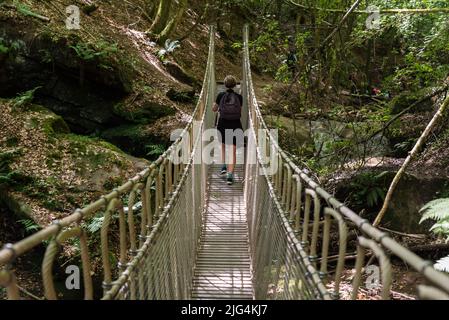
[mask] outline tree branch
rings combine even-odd
[[[378,13],[385,14],[422,14],[443,13],[449,13],[449,8],[433,8],[417,9],[413,8],[413,9],[406,8],[404,9],[380,9]],[[343,13],[347,10],[339,9],[332,9],[317,7],[311,7],[300,4],[292,0],[287,0],[287,2],[302,9],[310,11],[315,11],[315,10],[333,13]],[[371,14],[370,10],[356,10],[352,13],[361,14]]]
[[[375,227],[379,225],[387,210],[392,198],[397,185],[404,174],[407,168],[411,162],[418,154],[421,148],[424,144],[426,142],[427,138],[439,121],[444,116],[449,105],[449,97],[447,97],[433,117],[420,137],[412,150],[409,155],[404,162],[394,178],[390,186],[383,205],[381,210],[378,214],[373,224]]]

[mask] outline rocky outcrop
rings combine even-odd
[[[411,168],[398,184],[387,212],[382,222],[383,225],[395,230],[408,233],[427,233],[430,227],[429,223],[418,224],[421,217],[419,210],[431,200],[449,196],[449,178],[443,175],[435,174],[429,174],[428,168],[421,167],[419,168]],[[379,197],[374,206],[368,203],[369,194],[378,188],[385,194],[392,180],[402,163],[404,159],[384,158],[372,158],[362,167],[347,166],[346,171],[334,175],[330,180],[327,187],[335,192],[338,198],[347,199],[350,207],[371,221],[375,218],[383,202],[383,198]]]

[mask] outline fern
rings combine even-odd
[[[101,228],[104,220],[104,216],[95,216],[97,217],[93,217],[89,224],[87,226],[88,231],[92,233],[94,233],[98,232]],[[119,216],[117,213],[111,216],[111,221],[116,220],[120,217]]]
[[[449,198],[440,198],[432,201],[425,205],[420,211],[422,215],[420,222],[421,223],[428,220],[432,220],[436,221],[430,229],[430,231],[439,236],[446,236],[446,242],[449,242]],[[449,272],[449,255],[439,260],[434,265],[434,269],[445,272]]]
[[[162,61],[165,59],[166,55],[173,53],[175,50],[181,46],[180,42],[178,40],[172,41],[169,39],[167,39],[165,43],[164,49],[159,50],[158,52],[158,56]]]
[[[15,107],[22,107],[27,105],[33,101],[34,99],[35,92],[39,89],[43,87],[42,86],[38,86],[38,87],[20,94],[14,99],[14,103],[13,103]]]
[[[16,5],[17,11],[26,16],[40,17],[38,16],[41,16],[37,14],[32,11],[31,10],[28,6],[24,4],[19,2],[20,1],[14,1],[14,3],[15,7]]]
[[[448,272],[449,274],[449,256],[448,256],[436,261],[438,262],[434,264],[434,268],[437,270],[444,272]]]
[[[78,43],[74,46],[70,46],[76,53],[81,60],[88,61],[92,60],[96,58],[105,58],[110,56],[113,54],[118,52],[118,47],[116,43],[111,44],[105,41],[100,41],[97,45],[93,45],[86,43]],[[103,65],[103,67],[107,65]]]
[[[441,199],[437,199],[430,202],[423,207],[420,211],[422,215],[420,222],[421,223],[427,220],[434,220],[438,221],[445,220],[449,219],[449,198],[445,198]]]
[[[94,217],[89,224],[87,228],[91,233],[95,233],[101,229],[103,221],[104,221],[104,217],[102,216],[100,217]]]
[[[23,219],[18,221],[18,222],[22,224],[22,225],[25,229],[26,233],[34,233],[40,230],[42,228],[32,220],[30,219]]]
[[[445,235],[448,233],[449,229],[449,219],[444,219],[446,220],[441,220],[435,223],[430,229],[430,231],[435,232],[433,233]],[[448,239],[449,241],[449,236]]]
[[[157,144],[155,145],[147,145],[146,148],[148,150],[147,155],[150,156],[155,156],[157,157],[161,155],[165,152],[165,148],[163,145]]]
[[[382,188],[378,187],[373,187],[367,194],[367,199],[366,197],[367,203],[367,204],[369,207],[373,207],[377,205],[379,202],[380,201],[385,198],[385,193]]]

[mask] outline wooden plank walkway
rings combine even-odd
[[[199,250],[196,263],[192,296],[193,299],[254,299],[251,271],[251,263],[249,249],[248,229],[246,217],[246,209],[243,194],[243,183],[244,173],[243,164],[236,167],[234,184],[230,186],[226,184],[225,175],[220,175],[220,165],[213,165],[209,168],[207,206]]]

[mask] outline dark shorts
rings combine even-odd
[[[219,131],[219,138],[220,142],[229,145],[231,144],[241,146],[244,142],[244,137],[242,125],[240,120],[230,120],[220,119],[217,126],[217,130]]]

